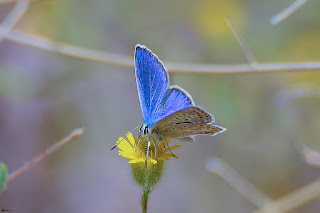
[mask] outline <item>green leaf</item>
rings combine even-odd
[[[7,168],[5,164],[1,162],[0,165],[0,191],[4,190],[6,187],[6,182],[8,174]]]

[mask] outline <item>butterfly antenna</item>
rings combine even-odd
[[[115,149],[124,139],[123,137],[119,142],[115,143],[117,144],[111,148],[111,151]],[[132,132],[141,126],[138,126],[136,127],[129,132]],[[126,133],[126,137],[128,134],[129,133]]]
[[[172,150],[170,148],[168,141],[165,139],[166,144],[169,150],[173,157],[175,157],[177,159],[179,158],[177,156],[173,154]]]
[[[123,137],[118,143],[115,143],[117,144],[110,149],[111,151],[115,149],[124,139]]]

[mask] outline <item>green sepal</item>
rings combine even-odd
[[[136,182],[141,186],[143,190],[143,194],[141,198],[141,202],[142,210],[143,213],[147,213],[147,209],[148,199],[149,195],[155,186],[160,180],[162,176],[164,161],[162,160],[163,161],[159,161],[155,164],[153,164],[149,162],[148,163],[147,168],[144,163],[131,164],[132,172],[132,174]]]
[[[6,184],[8,173],[7,168],[5,164],[1,162],[0,165],[0,191],[4,190],[6,188]]]
[[[147,167],[145,167],[145,164],[138,164],[140,163],[135,164],[131,164],[133,177],[138,184],[142,187],[144,191],[149,191],[151,192],[155,186],[160,180],[162,176],[164,161],[157,161],[159,162],[155,164],[149,163]]]

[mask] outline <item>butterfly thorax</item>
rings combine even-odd
[[[140,128],[139,132],[141,136],[148,140],[156,142],[156,141],[160,141],[165,139],[166,138],[162,135],[158,133],[158,128],[148,128],[150,127],[146,124],[143,124]]]

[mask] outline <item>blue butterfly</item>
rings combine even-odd
[[[203,109],[199,107],[195,106],[193,99],[185,90],[178,86],[169,86],[169,77],[168,72],[161,61],[145,46],[138,44],[135,48],[135,74],[138,93],[144,123],[140,129],[140,133],[143,137],[147,136],[149,140],[153,140],[155,143],[160,140],[173,139],[186,142],[194,142],[194,135],[209,135],[213,136],[223,132],[227,129],[216,125],[211,125],[214,121],[214,117]]]

